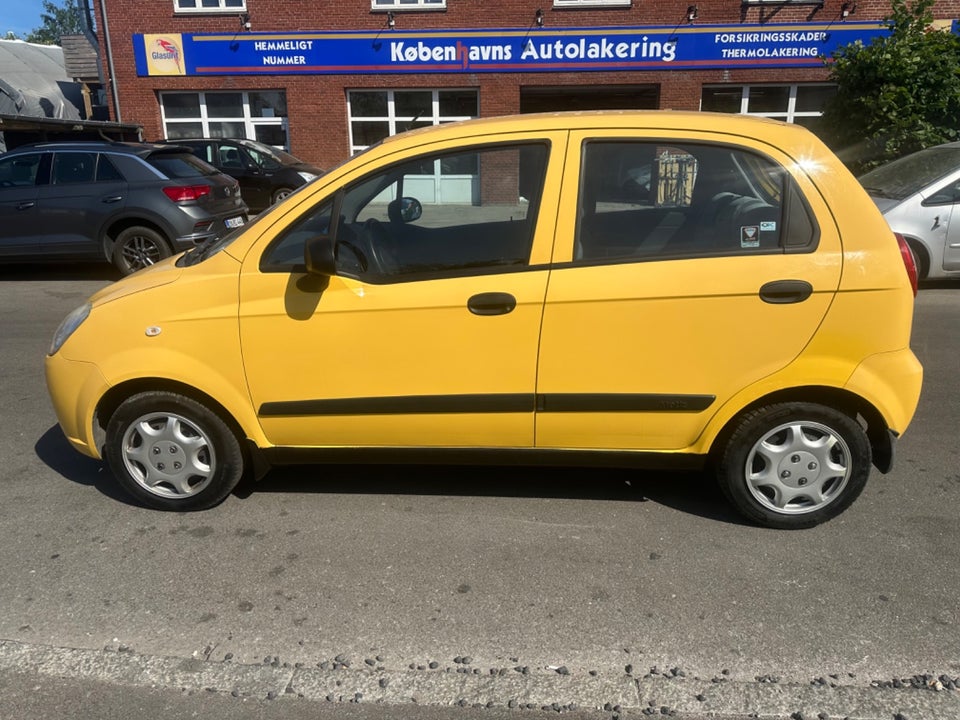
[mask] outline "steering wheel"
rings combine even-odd
[[[381,273],[393,272],[396,268],[396,261],[389,247],[393,240],[392,235],[380,221],[374,218],[369,218],[363,224],[363,232],[366,237],[366,243],[370,250],[372,257]]]

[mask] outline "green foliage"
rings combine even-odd
[[[35,29],[25,38],[28,42],[51,45],[60,45],[60,35],[75,34],[83,33],[83,12],[78,0],[63,0],[63,5],[58,5],[50,0],[44,0],[43,5],[44,11],[41,15],[42,26]]]
[[[838,49],[833,55],[830,76],[838,89],[836,96],[826,105],[819,129],[825,140],[856,174],[890,160],[926,147],[957,139],[960,126],[960,39],[951,32],[931,29],[933,0],[917,0],[911,5],[905,0],[892,0],[892,12],[884,21],[891,30],[890,35],[874,39],[869,45],[854,43]]]

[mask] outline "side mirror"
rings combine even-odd
[[[304,248],[304,258],[307,271],[310,275],[329,276],[336,276],[336,264],[334,239],[329,234],[310,238],[306,242]]]
[[[392,201],[388,205],[388,216],[391,222],[396,224],[412,222],[418,219],[422,216],[422,204],[416,198],[410,197],[402,197]]]

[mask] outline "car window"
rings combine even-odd
[[[578,262],[637,260],[723,254],[778,252],[811,246],[816,237],[816,227],[802,198],[789,182],[786,170],[767,158],[732,147],[623,141],[591,141],[583,146],[574,260]],[[787,208],[798,217],[787,216]]]
[[[213,175],[220,173],[216,168],[192,154],[182,153],[154,153],[146,158],[147,162],[168,178],[187,178]]]
[[[21,155],[0,159],[0,188],[7,187],[27,187],[35,184],[42,157],[41,153]]]
[[[310,237],[334,231],[338,273],[374,283],[386,283],[494,272],[527,266],[548,155],[547,144],[530,144],[473,148],[453,153],[425,155],[404,163],[379,170],[347,188],[334,204],[328,201],[293,225],[267,252],[260,266],[266,270],[291,270],[290,263],[302,263],[304,242]]]
[[[83,152],[57,152],[54,157],[52,175],[54,184],[63,184],[86,183],[94,180],[97,157],[97,153]]]
[[[213,143],[207,142],[191,142],[185,146],[190,147],[195,156],[213,165],[217,165],[217,159],[214,154],[215,150]]]
[[[256,148],[249,145],[245,145],[245,149],[252,160],[257,166],[265,170],[275,170],[281,167],[281,162],[273,154]]]
[[[104,154],[100,154],[98,159],[96,175],[97,182],[120,181],[125,180],[108,156]]]
[[[218,165],[225,170],[239,170],[244,168],[244,164],[242,152],[236,145],[221,144],[218,151],[219,161]]]

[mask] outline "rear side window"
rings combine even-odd
[[[60,185],[65,184],[88,183],[94,181],[97,157],[97,153],[83,152],[59,152],[54,156],[53,165],[53,183]]]
[[[189,178],[213,175],[218,173],[217,169],[192,154],[180,153],[157,153],[146,157],[147,162],[166,176],[172,179]]]
[[[98,161],[97,168],[96,181],[101,182],[122,181],[124,178],[107,155],[101,154]]]
[[[793,185],[786,170],[768,158],[736,148],[693,144],[623,141],[585,142],[583,152],[574,261],[591,263],[599,261],[777,253],[813,247],[817,236],[816,225],[803,198]]]

